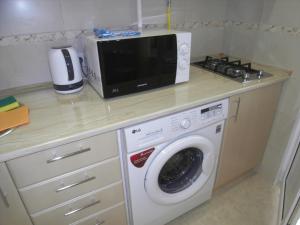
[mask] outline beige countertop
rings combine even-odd
[[[56,94],[52,88],[24,93],[16,96],[17,100],[30,107],[30,124],[18,128],[8,135],[4,137],[0,138],[0,162],[29,154],[87,137],[118,129],[144,121],[166,115],[183,110],[231,96],[237,94],[287,80],[291,72],[268,66],[264,66],[255,64],[254,68],[262,69],[273,74],[274,76],[257,81],[252,81],[246,84],[242,84],[196,67],[191,66],[190,81],[186,83],[176,85],[108,100],[104,100],[87,84],[80,93],[69,95],[64,95]]]

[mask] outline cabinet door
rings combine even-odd
[[[32,225],[28,215],[27,214],[20,198],[12,180],[4,163],[0,163],[0,225]]]
[[[300,223],[300,200],[299,198],[298,203],[294,209],[292,214],[288,222],[288,225],[299,225]]]
[[[296,220],[300,219],[300,181],[299,177],[300,165],[300,142],[297,149],[292,162],[284,181],[283,196],[282,219],[283,225],[290,224],[292,224],[292,221],[296,221]]]
[[[231,97],[229,101],[229,114],[224,133],[223,144],[220,156],[218,171],[215,186],[217,188],[239,177],[257,166],[260,162],[263,156],[272,126],[273,120],[281,90],[281,84],[277,84],[244,93],[243,94]]]

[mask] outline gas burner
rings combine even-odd
[[[257,80],[272,76],[271,74],[265,72],[260,70],[256,70],[251,68],[251,63],[242,64],[240,59],[238,60],[230,61],[228,57],[219,58],[215,58],[208,56],[204,59],[206,60],[193,63],[195,65],[222,75],[230,78],[239,82],[244,83],[249,82],[247,81]]]

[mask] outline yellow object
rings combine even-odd
[[[167,13],[167,27],[170,32],[171,29],[171,16],[172,12],[171,7],[171,0],[168,0]]]
[[[29,122],[29,108],[26,106],[22,106],[18,108],[16,108],[16,109],[4,112],[0,112],[0,131],[2,131],[19,126],[24,124],[28,124]]]
[[[15,103],[12,103],[8,105],[0,107],[0,112],[3,112],[11,110],[19,107],[20,106],[18,102],[13,102]]]

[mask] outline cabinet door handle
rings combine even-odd
[[[94,176],[92,177],[90,177],[81,181],[79,181],[79,182],[68,185],[67,185],[56,190],[56,192],[60,192],[76,186],[86,183],[95,179],[97,178]]]
[[[99,223],[97,219],[97,223],[94,225],[101,225],[105,223],[105,220],[101,220]]]
[[[237,101],[234,102],[237,104],[236,112],[234,116],[235,119],[233,120],[237,121],[238,119],[239,112],[241,100],[240,97],[239,97]]]
[[[7,196],[3,191],[0,186],[0,195],[6,207],[9,208],[10,206],[10,205],[8,201]]]
[[[74,152],[64,155],[60,156],[55,156],[54,158],[47,160],[48,165],[50,163],[52,163],[58,161],[62,159],[68,158],[76,155],[84,153],[91,150],[90,148],[85,148],[87,149],[84,149]]]
[[[85,206],[83,206],[83,207],[72,210],[64,214],[64,216],[68,216],[80,211],[81,211],[88,208],[98,204],[102,201],[98,200],[94,202]]]

